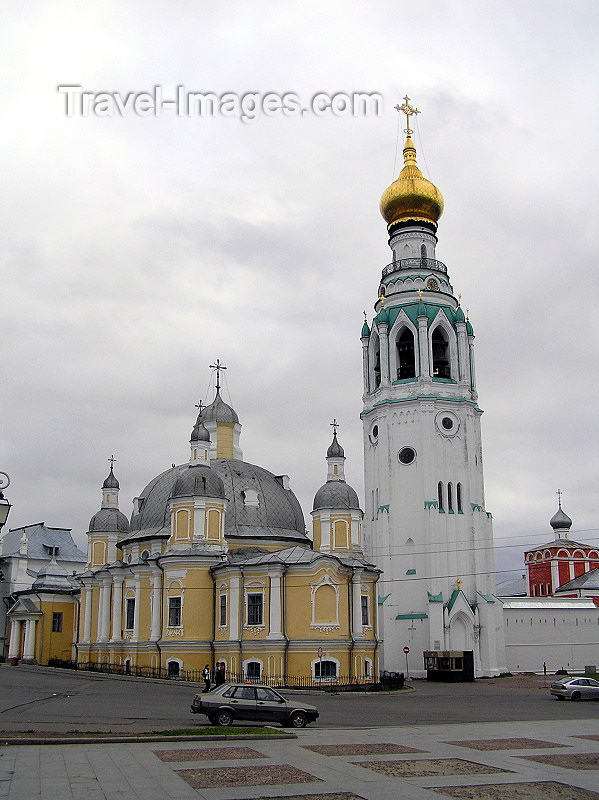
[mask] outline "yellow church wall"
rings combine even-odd
[[[217,422],[217,453],[216,457],[219,459],[233,459],[233,441],[234,423]]]
[[[93,585],[91,598],[92,610],[91,640],[92,642],[97,640],[98,636],[99,614],[99,598],[100,590],[98,585]],[[83,630],[81,626],[80,631],[83,635]]]
[[[47,664],[50,658],[68,660],[72,659],[72,644],[75,638],[75,619],[78,608],[78,604],[72,597],[68,597],[63,601],[48,599],[42,594],[40,609],[44,615],[36,622],[35,649],[35,659],[40,664]],[[62,613],[62,632],[52,632],[54,613]]]
[[[144,641],[150,638],[151,624],[151,606],[150,602],[151,590],[151,580],[149,576],[142,576],[140,582],[140,598],[139,621],[139,637],[140,641]]]
[[[286,633],[291,639],[326,638],[328,632],[315,626],[332,627],[336,636],[349,635],[348,600],[348,591],[347,576],[338,574],[332,570],[322,568],[309,573],[288,573],[285,580],[287,617],[286,624]]]
[[[168,596],[182,596],[182,624],[183,634],[182,639],[211,639],[212,632],[214,583],[208,566],[185,570],[185,579],[169,581],[168,574],[165,575],[166,588],[165,597],[165,606],[163,612],[163,636],[168,639],[175,638],[168,635]]]
[[[321,522],[319,518],[314,518],[313,523],[313,546],[315,551],[320,551],[321,545]]]
[[[108,560],[108,537],[98,537],[94,535],[91,545],[91,561],[88,566],[95,567],[102,567]]]

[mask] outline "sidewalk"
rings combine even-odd
[[[455,725],[333,730],[314,727],[299,731],[296,739],[190,742],[157,741],[142,744],[12,745],[0,749],[0,799],[5,800],[192,800],[233,800],[304,797],[314,800],[327,796],[328,800],[397,800],[441,800],[445,796],[478,800],[523,798],[539,800],[599,800],[599,718],[559,722],[476,723]]]

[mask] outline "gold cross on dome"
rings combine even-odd
[[[409,137],[413,132],[410,127],[410,116],[421,113],[420,111],[409,104],[410,97],[404,95],[404,101],[403,105],[396,105],[395,108],[398,112],[403,112],[406,116],[406,121],[407,127],[404,131]]]
[[[423,291],[422,289],[418,289],[417,292],[417,293],[419,296],[420,301],[422,301]]]
[[[459,590],[463,582],[460,578],[457,578],[456,582],[455,583]]]

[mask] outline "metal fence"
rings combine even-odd
[[[332,692],[351,691],[378,691],[402,688],[404,682],[404,674],[399,672],[382,672],[377,676],[328,676],[321,678],[310,676],[249,676],[243,672],[239,673],[227,672],[226,681],[236,683],[240,682],[257,683],[278,688],[319,690]],[[107,674],[128,675],[136,677],[164,679],[203,683],[202,670],[179,670],[176,674],[173,669],[104,662],[85,662],[65,661],[58,659],[49,659],[48,666],[96,672]]]

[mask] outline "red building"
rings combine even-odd
[[[555,540],[525,552],[525,563],[527,570],[529,597],[552,596],[559,588],[561,597],[580,596],[578,584],[582,583],[577,580],[570,595],[568,584],[581,576],[599,568],[599,548],[569,540],[569,532],[573,521],[562,510],[560,501],[558,510],[549,522],[554,531]]]

